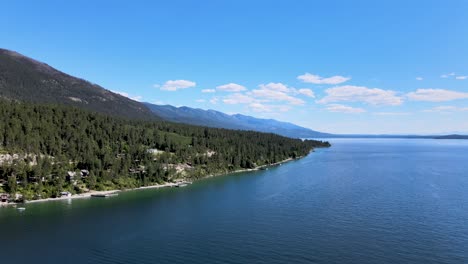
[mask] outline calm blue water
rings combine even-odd
[[[238,174],[204,180],[185,188],[127,192],[113,198],[63,201],[26,205],[27,209],[23,214],[11,208],[0,210],[0,263],[360,263],[468,263],[468,141],[448,140],[366,139],[338,139],[332,140],[333,148],[318,150],[307,157],[266,171]]]

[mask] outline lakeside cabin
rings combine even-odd
[[[9,195],[7,194],[1,194],[0,197],[0,201],[4,203],[7,203],[9,199]]]

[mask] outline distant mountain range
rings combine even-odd
[[[239,114],[230,115],[214,110],[206,110],[187,107],[176,107],[169,105],[157,105],[148,103],[144,103],[153,113],[162,118],[174,122],[196,125],[200,125],[212,127],[241,130],[251,130],[263,132],[274,133],[288,137],[301,138],[309,138],[328,137],[332,136],[331,134],[323,133],[289,123],[285,122],[281,122],[273,119],[261,119]]]
[[[213,110],[206,110],[187,107],[176,107],[168,105],[158,105],[138,102],[105,89],[100,86],[62,72],[48,65],[10,50],[0,49],[0,99],[49,104],[63,104],[105,114],[132,119],[164,120],[172,122],[184,123],[193,125],[240,130],[250,130],[277,134],[288,137],[299,138],[329,138],[333,137],[352,138],[468,138],[468,136],[459,135],[439,136],[395,135],[342,135],[323,133],[286,122],[282,122],[272,119],[262,119],[239,114],[231,115]]]
[[[147,119],[154,119],[155,117],[147,107],[140,103],[123,96],[117,94],[82,79],[71,76],[55,69],[44,63],[35,60],[10,50],[0,49],[0,97],[5,99],[38,103],[59,104],[64,104],[106,114],[130,118]]]
[[[0,49],[0,98],[28,102],[54,104],[64,104],[106,114],[133,119],[163,119],[168,121],[195,125],[230,129],[249,130],[279,134],[284,136],[298,138],[321,137],[330,136],[330,134],[322,133],[305,128],[290,123],[282,122],[271,119],[261,119],[243,115],[228,115],[217,111],[197,109],[186,107],[161,106],[141,103],[107,90],[100,86],[79,78],[74,77],[55,69],[48,65],[10,50]]]
[[[434,137],[437,139],[468,139],[468,135],[463,135],[453,134],[451,135],[440,136]]]

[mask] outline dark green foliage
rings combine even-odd
[[[314,147],[328,146],[327,142],[293,139],[271,134],[255,132],[208,128],[172,123],[148,121],[131,121],[62,106],[47,106],[0,101],[0,145],[4,153],[19,154],[20,159],[9,165],[5,163],[0,166],[0,179],[8,182],[7,190],[13,193],[18,190],[29,198],[37,196],[44,197],[55,197],[62,191],[69,191],[75,193],[91,189],[101,190],[117,188],[131,188],[160,183],[182,176],[176,173],[176,165],[185,166],[184,177],[199,178],[209,174],[226,172],[244,168],[251,168],[305,155]],[[91,173],[86,177],[80,177],[80,170],[86,170]],[[150,153],[150,148],[164,151],[159,153]],[[68,172],[75,173],[75,177],[67,177]]]

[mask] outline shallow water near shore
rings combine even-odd
[[[114,197],[67,200],[25,205],[27,211],[21,212],[13,208],[0,208],[0,251],[2,263],[468,263],[468,141],[458,140],[394,139],[331,139],[333,146],[328,149],[319,149],[305,158],[261,171],[234,174],[202,180],[183,188],[150,189],[124,192]]]

